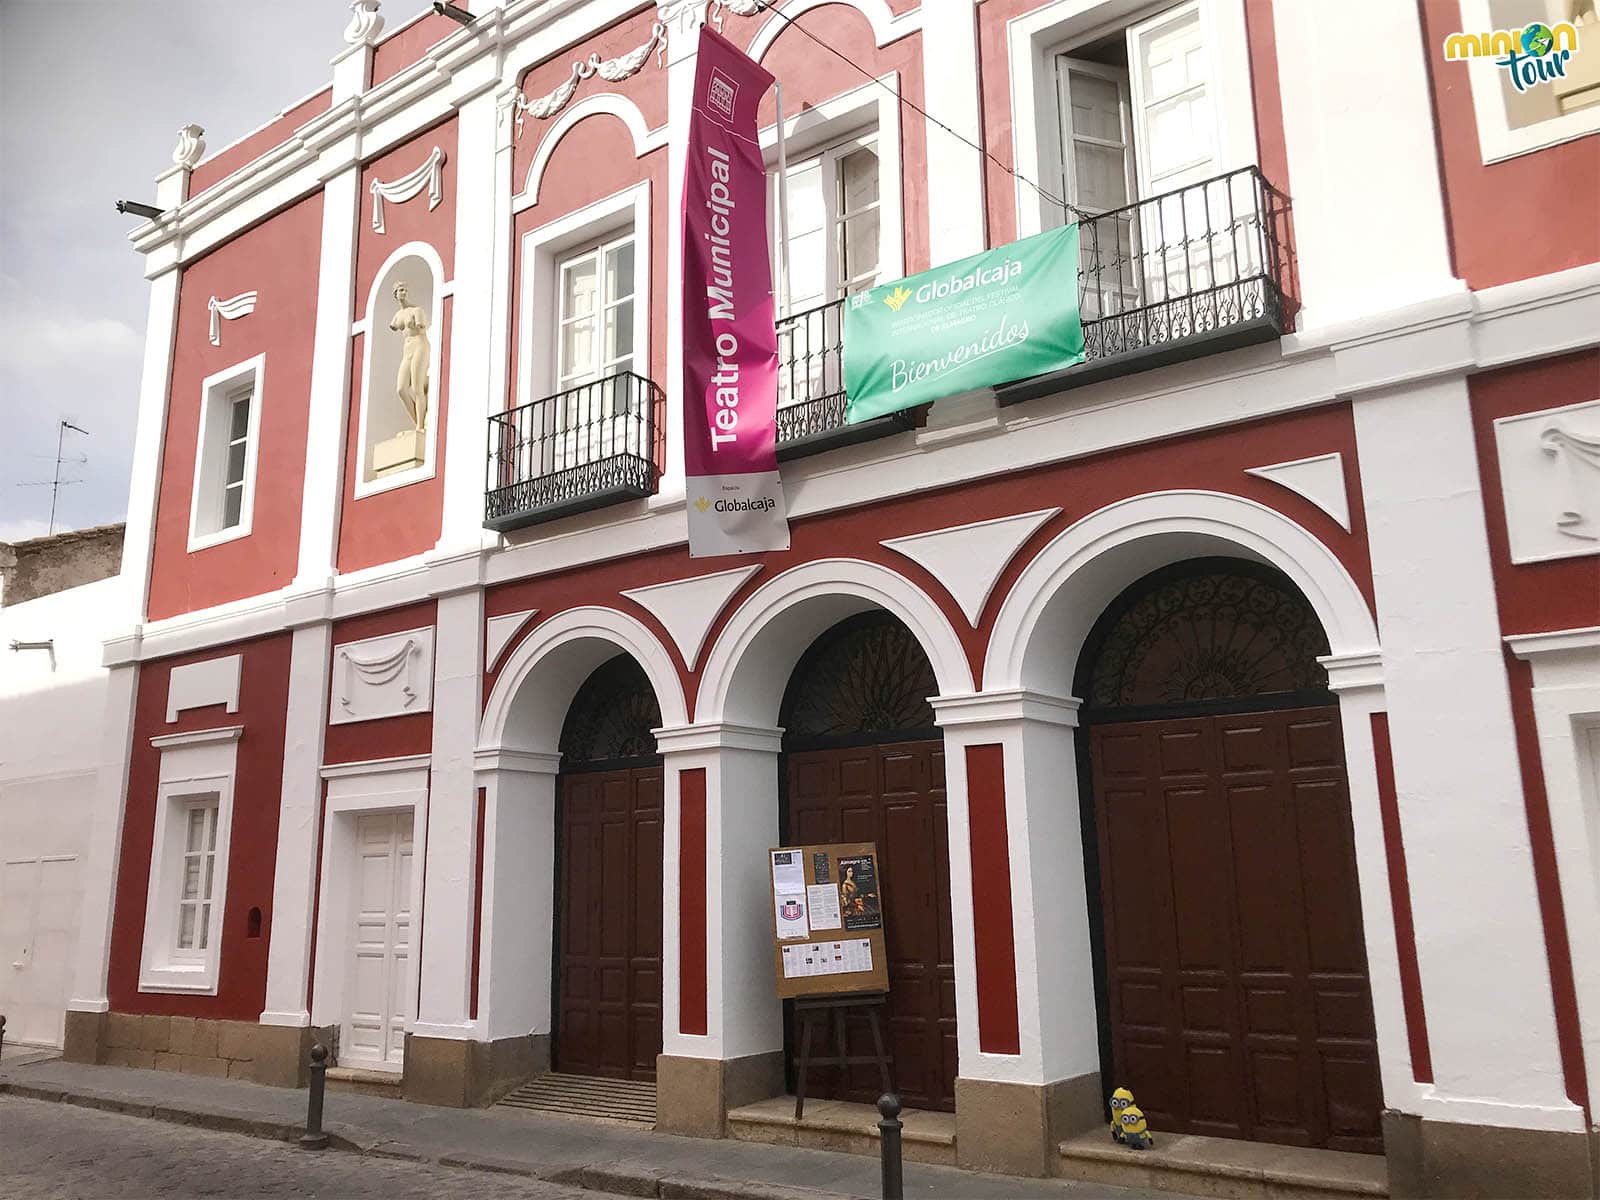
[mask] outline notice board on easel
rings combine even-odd
[[[878,992],[888,991],[884,929],[884,892],[875,843],[846,843],[771,848],[769,856],[774,942],[773,957],[778,996],[783,999],[806,996]]]

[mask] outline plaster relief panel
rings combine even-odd
[[[182,711],[222,704],[228,713],[238,712],[242,657],[235,654],[190,664],[174,667],[169,676],[166,723],[174,723]]]
[[[335,725],[431,711],[434,630],[430,627],[336,645],[334,649],[329,723]]]
[[[1511,559],[1518,563],[1600,554],[1600,401],[1596,401],[1498,419],[1494,424]]]

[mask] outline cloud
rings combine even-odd
[[[48,521],[27,517],[18,518],[0,517],[0,543],[13,543],[43,536],[48,533]]]
[[[14,309],[7,321],[7,368],[22,372],[45,372],[66,364],[83,365],[86,359],[129,360],[137,369],[142,353],[141,336],[133,327],[119,320],[103,317],[82,317],[70,314],[47,314]]]

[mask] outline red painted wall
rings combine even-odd
[[[707,1032],[707,994],[706,870],[707,866],[706,824],[706,769],[697,768],[680,772],[679,925],[680,1034],[703,1035]]]
[[[288,583],[296,572],[305,455],[323,197],[319,191],[224,244],[184,270],[180,286],[168,416],[157,511],[149,601],[150,617],[158,619],[276,590]],[[190,554],[187,548],[203,379],[261,353],[266,353],[252,532],[247,536]],[[259,293],[255,312],[221,324],[221,347],[209,344],[210,297],[228,298],[250,289]]]
[[[1497,418],[1600,399],[1600,353],[1589,351],[1470,376],[1468,383],[1486,511],[1488,537],[1502,631],[1508,635],[1600,625],[1600,557],[1593,556],[1520,564],[1511,562],[1494,426]]]
[[[387,259],[407,242],[426,242],[439,254],[447,283],[455,278],[457,122],[453,117],[365,165],[361,180],[354,297],[358,317],[372,317],[372,332],[353,337],[351,382],[345,442],[345,464],[337,559],[339,572],[349,572],[421,553],[436,545],[441,531],[449,399],[453,295],[443,298],[441,328],[428,332],[442,355],[438,394],[430,397],[430,421],[438,420],[433,477],[356,500],[354,488],[362,452],[359,435],[366,337],[399,337],[387,327],[396,305],[391,295],[370,296]],[[416,169],[436,146],[444,152],[442,202],[430,210],[427,189],[405,203],[384,202],[384,234],[372,229],[372,181],[391,181]],[[392,380],[376,380],[374,386],[393,388]]]
[[[110,1009],[118,1012],[167,1014],[256,1021],[264,1005],[282,776],[291,637],[287,632],[259,640],[144,664],[141,668],[135,704],[132,752],[117,885],[108,979]],[[161,752],[149,744],[152,736],[242,724],[237,750],[237,766],[224,905],[218,995],[201,996],[138,992],[138,981],[151,862]],[[226,713],[221,705],[184,711],[172,725],[165,721],[169,678],[173,667],[236,653],[243,655],[238,712]],[[247,916],[253,906],[262,910],[261,935],[246,937]]]
[[[880,563],[912,580],[939,604],[965,647],[975,676],[981,671],[991,629],[1003,598],[1037,550],[1069,525],[1105,505],[1156,488],[1214,490],[1250,498],[1288,516],[1324,542],[1341,561],[1371,605],[1372,585],[1353,425],[1348,405],[1332,406],[959,485],[926,494],[880,500],[861,508],[791,523],[791,550],[750,557],[762,569],[743,585],[711,626],[705,645],[710,648],[733,611],[749,593],[782,570],[816,558],[852,557]],[[881,539],[1030,511],[1056,504],[1064,510],[1029,539],[1000,577],[975,630],[933,575],[880,544]],[[666,632],[643,608],[617,594],[621,589],[703,573],[707,570],[689,562],[682,546],[494,587],[485,594],[486,617],[537,608],[539,616],[508,645],[500,661],[539,624],[567,608],[591,603],[621,607],[650,627],[673,656],[691,703],[697,686]],[[1335,451],[1345,458],[1352,525],[1349,534],[1319,508],[1287,489],[1244,473],[1249,468]],[[486,678],[485,698],[498,678],[497,670]]]
[[[190,178],[189,193],[192,197],[286,141],[293,132],[330,108],[332,89],[330,85],[287,110],[270,123],[232,144],[217,151],[213,156],[197,165]]]
[[[1433,1083],[1433,1074],[1417,951],[1412,905],[1397,797],[1387,713],[1373,713],[1370,719],[1392,910],[1395,928],[1398,966],[1413,1078],[1420,1083]]]
[[[452,19],[430,12],[396,30],[374,48],[371,85],[375,86],[393,77],[420,59],[426,50],[463,28]],[[457,6],[471,10],[470,0]]]
[[[1475,290],[1600,260],[1600,221],[1596,215],[1600,184],[1600,135],[1595,134],[1489,165],[1483,163],[1465,62],[1444,62],[1442,49],[1445,36],[1464,29],[1457,0],[1419,0],[1436,115],[1436,130],[1455,273]]]
[[[975,907],[974,936],[980,1050],[986,1053],[1020,1054],[1019,1016],[1011,892],[1008,886],[990,891],[984,903]],[[966,747],[971,869],[972,880],[1009,880],[1011,876],[1007,830],[1003,747],[997,743]]]
[[[1005,168],[1014,166],[1010,63],[1006,24],[1013,18],[1042,7],[1042,0],[988,0],[978,6],[979,54],[982,90],[984,142],[994,158],[986,166],[985,190],[989,217],[989,244],[994,247],[1017,239],[1016,184]],[[1272,0],[1244,0],[1259,161],[1269,180],[1282,190],[1289,190],[1273,25]],[[1032,180],[1050,194],[1057,194],[1062,186],[1059,179]]]
[[[430,711],[359,722],[328,725],[325,737],[324,763],[356,762],[430,753],[433,715]],[[338,645],[408,630],[432,627],[436,620],[436,601],[425,602],[343,620],[333,623],[330,654],[330,670]]]

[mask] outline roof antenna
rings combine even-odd
[[[58,423],[58,443],[53,480],[49,484],[52,488],[51,510],[48,533],[53,536],[60,487],[84,482],[78,479],[61,479],[61,468],[64,462],[82,464],[88,462],[87,455],[63,456],[64,434],[68,429],[87,436],[88,431],[62,418]],[[45,486],[44,481],[23,483],[21,486]]]

